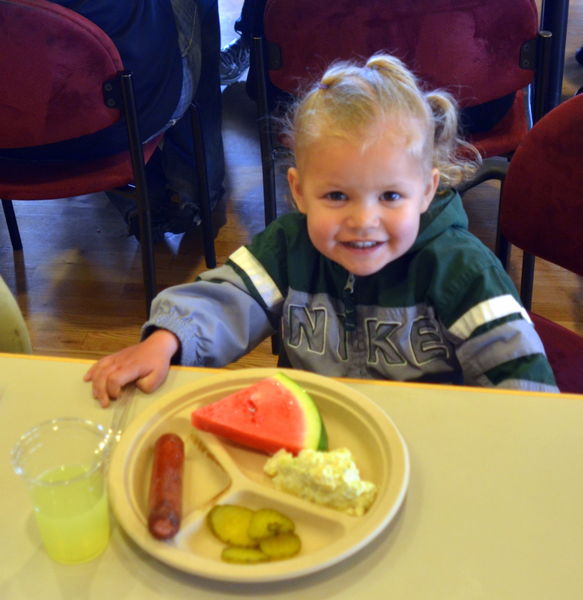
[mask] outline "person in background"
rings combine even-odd
[[[239,18],[235,22],[234,28],[238,36],[229,43],[228,45],[221,49],[220,62],[220,76],[222,85],[230,85],[238,81],[250,65],[250,53],[252,37],[255,32],[262,32],[262,26],[261,22],[266,0],[244,0]]]
[[[206,145],[212,206],[223,196],[224,162],[222,135],[222,111],[219,75],[220,32],[217,0],[90,0],[51,0],[58,4],[75,11],[94,23],[107,33],[117,47],[125,67],[133,76],[140,132],[144,142],[164,133],[164,140],[147,165],[146,170],[152,214],[154,241],[162,240],[166,232],[182,233],[199,224],[197,183],[193,172],[194,152],[188,107],[193,100],[199,105]],[[124,122],[120,122],[88,136],[52,144],[15,150],[0,149],[0,157],[29,158],[41,161],[55,161],[99,158],[127,150],[128,144]],[[128,224],[129,233],[138,235],[137,209],[133,200],[111,191],[109,196]]]
[[[332,376],[488,386],[557,392],[554,377],[540,340],[514,286],[498,260],[467,228],[468,220],[455,186],[473,173],[480,159],[476,149],[459,139],[457,112],[451,96],[439,91],[423,92],[411,72],[397,58],[379,53],[361,65],[344,61],[331,66],[294,108],[288,128],[296,163],[288,172],[289,186],[298,211],[285,214],[231,255],[226,265],[202,274],[196,282],[170,287],[156,297],[140,343],[98,361],[84,377],[93,384],[93,394],[105,407],[127,383],[135,381],[143,391],[155,390],[164,380],[171,363],[218,367],[238,359],[277,330],[281,337],[280,364]]]

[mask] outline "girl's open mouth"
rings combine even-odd
[[[361,249],[370,249],[383,244],[385,242],[373,241],[352,241],[350,242],[340,242],[344,245],[350,248]]]

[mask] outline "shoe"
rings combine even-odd
[[[579,64],[583,65],[583,47],[580,47],[576,52],[576,56],[575,54],[576,59]]]
[[[167,230],[172,233],[184,233],[200,225],[201,221],[198,208],[194,203],[182,202],[178,193],[168,190],[169,205],[167,213],[168,217]]]
[[[220,79],[222,85],[229,85],[237,82],[245,71],[249,68],[250,62],[250,48],[248,42],[240,36],[222,49],[220,55]]]
[[[167,201],[162,209],[158,208],[151,211],[151,223],[152,241],[154,245],[164,241],[166,233],[171,233],[178,234],[185,233],[199,226],[201,222],[198,207],[191,203],[181,202],[178,194],[167,188],[166,195]],[[140,242],[140,236],[139,215],[138,210],[134,208],[127,213],[125,219],[128,226],[128,235],[133,236]]]

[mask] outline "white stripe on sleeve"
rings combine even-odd
[[[461,339],[467,339],[476,328],[491,321],[508,316],[512,314],[519,313],[527,322],[532,322],[527,312],[512,295],[508,294],[485,300],[474,306],[452,324],[449,330],[451,333]]]
[[[274,310],[284,299],[276,284],[254,255],[244,246],[243,246],[230,255],[229,259],[244,271],[252,282],[267,306],[270,310]]]

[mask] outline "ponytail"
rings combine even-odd
[[[481,161],[478,151],[459,136],[457,106],[452,96],[444,91],[423,92],[414,74],[396,57],[386,54],[374,54],[362,67],[353,62],[336,62],[329,67],[319,81],[313,85],[295,105],[285,120],[285,132],[296,153],[313,140],[324,134],[332,134],[348,138],[364,138],[367,132],[378,123],[400,121],[403,125],[402,131],[406,134],[409,149],[420,156],[429,168],[436,168],[440,171],[441,187],[455,186],[468,177],[477,169]]]
[[[458,185],[462,181],[471,177],[481,163],[481,156],[475,147],[459,136],[459,127],[457,105],[453,97],[447,92],[437,90],[424,94],[433,115],[434,125],[433,156],[434,166],[440,170],[440,182],[443,187],[450,187]]]

